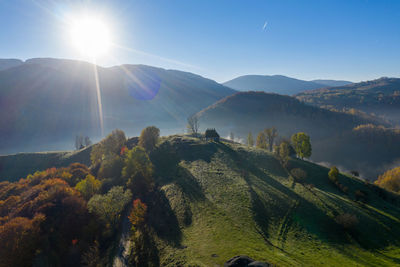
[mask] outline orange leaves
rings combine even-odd
[[[129,216],[128,215],[129,220],[134,228],[140,228],[144,223],[147,210],[147,205],[143,203],[140,199],[137,199],[133,201],[133,205],[132,210]]]

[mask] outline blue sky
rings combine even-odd
[[[280,74],[308,80],[320,78],[333,79],[344,79],[354,81],[374,79],[382,76],[399,77],[400,63],[400,1],[394,0],[305,0],[247,1],[235,0],[160,0],[102,1],[0,0],[0,58],[15,58],[50,57],[86,59],[73,48],[65,24],[66,16],[86,10],[94,14],[100,14],[105,18],[112,32],[113,40],[120,47],[112,47],[108,53],[97,60],[100,65],[107,66],[125,63],[150,65],[190,71],[221,82],[246,74],[263,74],[267,75]]]

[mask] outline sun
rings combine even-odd
[[[109,49],[111,44],[111,40],[110,33],[108,26],[105,21],[95,17],[86,16],[79,18],[73,20],[70,26],[70,35],[71,41],[74,47],[84,56],[96,58],[97,57],[105,54]]]

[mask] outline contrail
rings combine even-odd
[[[263,32],[266,28],[268,23],[266,20],[262,28]]]

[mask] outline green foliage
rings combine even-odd
[[[113,180],[118,180],[121,176],[122,169],[124,165],[124,161],[121,156],[116,155],[112,155],[102,161],[99,169],[97,175],[99,178],[104,179],[109,178]]]
[[[250,131],[247,137],[247,144],[249,147],[253,147],[254,145],[254,140],[253,136],[251,132]]]
[[[116,186],[112,188],[107,194],[103,195],[95,195],[89,200],[88,204],[88,208],[90,212],[98,215],[101,220],[112,227],[118,224],[122,212],[126,206],[132,199],[132,192],[128,189],[124,191],[123,186]]]
[[[153,150],[156,146],[157,145],[160,134],[160,130],[156,127],[154,126],[150,126],[143,129],[139,138],[139,146],[143,147],[145,150],[149,152]]]
[[[75,187],[82,195],[86,200],[89,200],[92,196],[98,192],[101,187],[101,181],[98,180],[93,176],[89,174],[88,174],[85,179],[80,181]]]
[[[96,164],[100,162],[108,157],[113,157],[111,156],[119,155],[122,147],[125,145],[126,141],[125,133],[122,130],[116,129],[99,143],[94,146],[93,148],[90,156],[92,164]]]
[[[257,137],[256,143],[256,147],[263,149],[267,149],[267,144],[266,137],[264,132],[260,132]]]
[[[304,158],[308,158],[311,156],[312,150],[311,145],[310,138],[307,134],[303,132],[298,132],[300,133],[293,134],[291,139],[294,150],[295,149],[297,156],[303,159]]]
[[[272,151],[274,144],[275,139],[278,135],[277,133],[277,129],[274,127],[272,127],[264,130],[269,150]]]
[[[89,248],[89,250],[82,255],[82,262],[83,266],[92,267],[100,267],[104,266],[104,265],[101,260],[100,250],[99,247],[100,245],[98,241],[97,240],[93,243],[95,244]]]
[[[339,171],[336,166],[333,166],[328,173],[329,180],[334,183],[337,183],[338,181]]]
[[[136,147],[126,153],[126,157],[124,161],[125,165],[122,171],[122,175],[127,179],[127,186],[131,189],[135,196],[140,196],[148,193],[148,192],[153,190],[154,184],[153,175],[153,171],[154,167],[147,154],[145,150],[141,147]]]
[[[290,154],[290,146],[288,142],[281,142],[281,144],[280,145],[276,147],[275,154],[278,158],[282,165],[282,166],[286,167],[288,163]]]

